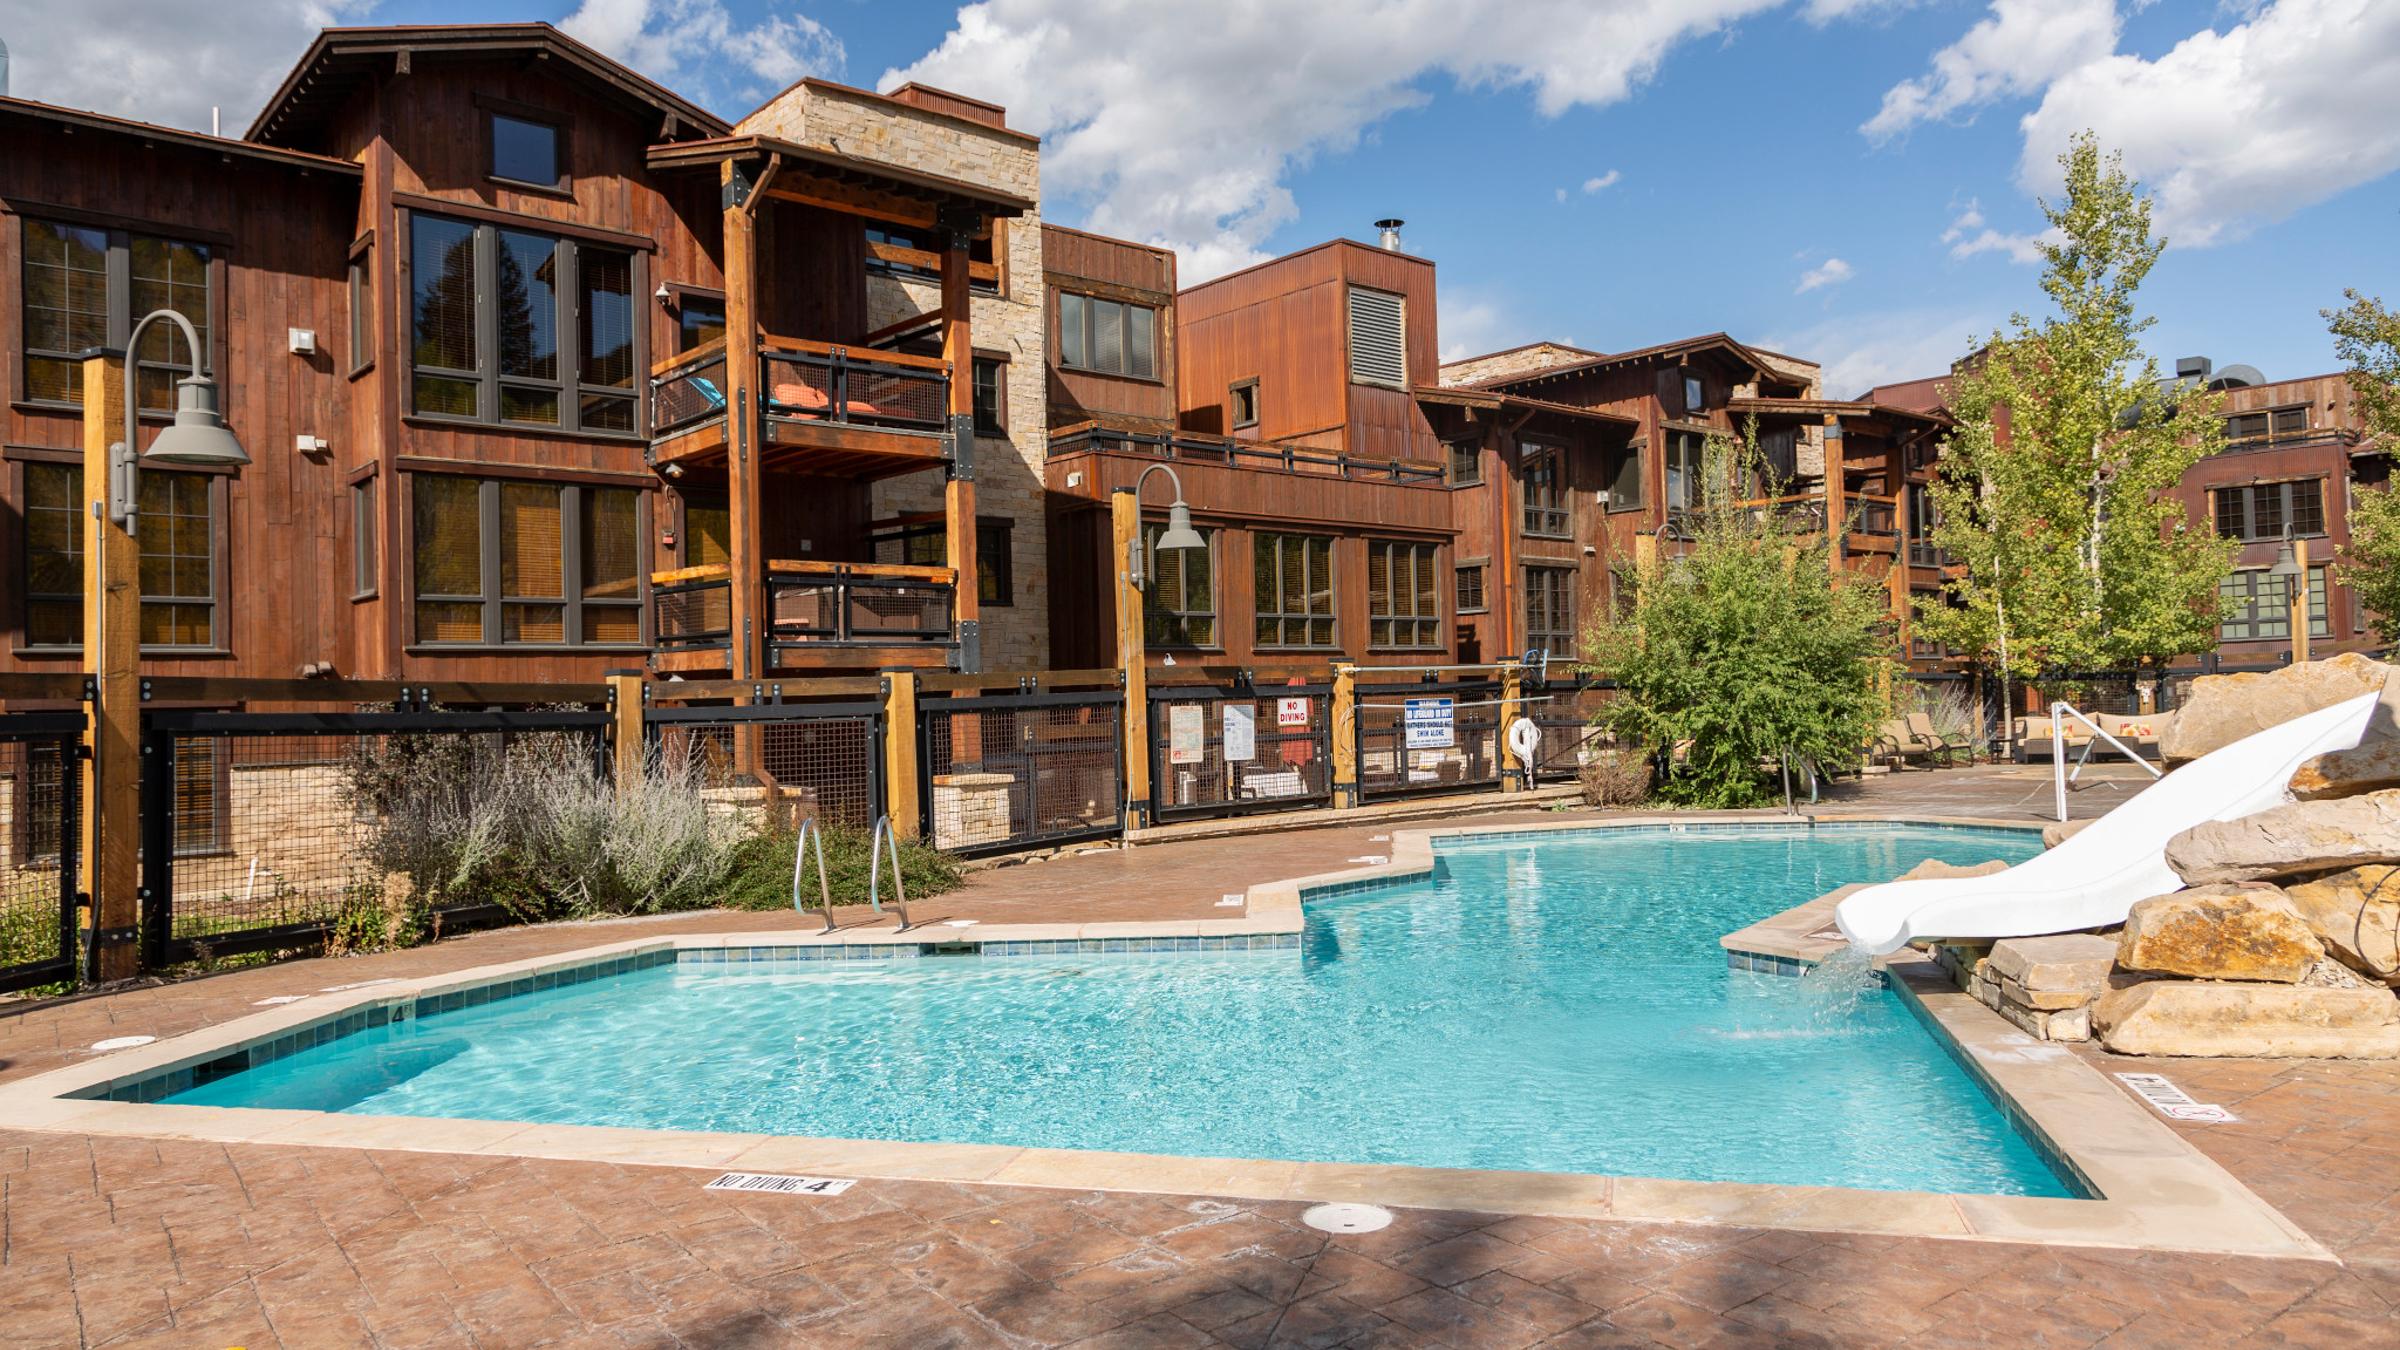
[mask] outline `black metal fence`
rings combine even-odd
[[[1321,683],[1294,685],[1166,685],[1149,689],[1150,746],[1154,818],[1168,821],[1325,806],[1332,802],[1332,686]]]
[[[76,965],[80,766],[78,757],[84,725],[83,711],[0,713],[0,992],[74,980]]]
[[[1525,688],[1524,715],[1531,719],[1540,732],[1532,780],[1534,784],[1577,781],[1582,768],[1593,753],[1616,744],[1596,719],[1615,694],[1614,682],[1581,674],[1568,679],[1553,678],[1544,685]]]
[[[918,705],[919,785],[926,837],[938,848],[968,856],[1020,850],[1117,835],[1121,832],[1123,693],[1112,690],[1093,692],[1030,692],[928,699]]]
[[[1454,683],[1360,684],[1356,687],[1355,722],[1358,779],[1362,796],[1371,799],[1499,785],[1502,771],[1501,685],[1495,681]]]
[[[371,919],[403,896],[411,847],[456,844],[442,832],[464,825],[470,800],[486,789],[512,755],[540,754],[557,770],[608,773],[608,714],[576,711],[233,712],[155,709],[143,713],[141,882],[143,960],[154,967],[203,956],[298,947],[322,942],[345,921]],[[500,897],[480,897],[437,917],[446,928],[464,926],[503,914]]]
[[[785,822],[808,817],[868,829],[886,808],[884,711],[880,700],[847,702],[772,702],[739,706],[715,705],[650,706],[643,715],[649,753],[669,763],[690,766],[702,790],[731,813],[763,812]]]

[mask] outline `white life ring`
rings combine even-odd
[[[1507,737],[1508,747],[1523,769],[1530,771],[1535,767],[1540,743],[1540,729],[1530,718],[1520,716],[1509,727]]]

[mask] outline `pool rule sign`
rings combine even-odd
[[[1454,725],[1454,699],[1443,698],[1408,698],[1404,704],[1404,746],[1410,750],[1451,748],[1455,744]]]

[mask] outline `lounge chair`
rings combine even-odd
[[[1931,758],[1945,767],[1956,766],[1962,751],[1971,763],[1974,749],[1972,741],[1964,737],[1948,736],[1938,730],[1927,713],[1917,712],[1906,715],[1905,722],[1908,729],[1918,741],[1932,746]]]
[[[1938,747],[1935,743],[1921,738],[1914,732],[1905,718],[1895,718],[1885,723],[1870,748],[1871,755],[1902,768],[1912,761],[1923,762],[1932,759]]]

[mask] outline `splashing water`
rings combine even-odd
[[[1851,944],[1833,951],[1796,981],[1806,1008],[1806,1016],[1812,1026],[1827,1027],[1849,1021],[1856,1014],[1863,1001],[1882,990],[1882,981],[1875,965],[1875,957],[1862,946]]]

